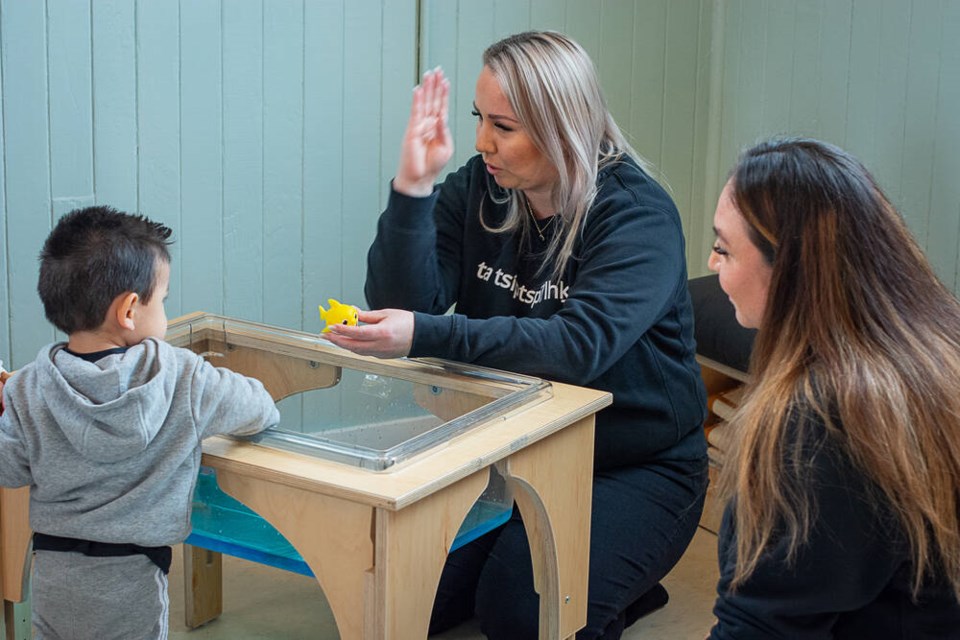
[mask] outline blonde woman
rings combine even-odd
[[[646,173],[606,109],[591,60],[579,45],[557,32],[527,32],[498,41],[485,51],[474,100],[477,155],[435,187],[453,148],[446,125],[448,84],[439,71],[428,73],[415,92],[399,168],[370,253],[366,292],[371,307],[388,309],[360,313],[361,327],[335,327],[329,340],[357,352],[382,356],[433,356],[507,369],[612,391],[615,403],[597,417],[587,625],[577,638],[620,638],[623,628],[645,612],[664,604],[667,596],[658,582],[680,558],[695,530],[702,510],[707,454],[702,429],[706,399],[694,357],[693,318],[686,282],[684,240],[676,207],[664,190]],[[483,632],[492,638],[537,638],[538,606],[526,537],[519,512],[505,526],[452,553],[441,579],[430,630],[437,632],[478,614]],[[455,303],[456,313],[443,315]]]
[[[712,639],[785,638],[891,639],[960,638],[960,304],[940,283],[897,212],[864,167],[843,150],[811,139],[776,139],[746,150],[722,193],[714,218],[717,241],[709,261],[743,326],[758,328],[751,364],[754,383],[735,420],[737,446],[723,472],[723,488],[731,498],[720,533],[721,577]]]

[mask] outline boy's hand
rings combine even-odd
[[[7,371],[0,368],[0,414],[2,414],[4,410],[3,393],[3,388],[7,380],[11,377],[12,373]]]

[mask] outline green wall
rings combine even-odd
[[[473,154],[473,120],[469,114],[481,51],[496,38],[531,27],[564,30],[584,45],[595,59],[610,107],[638,150],[656,166],[678,202],[686,229],[690,275],[705,273],[714,203],[738,149],[764,136],[781,133],[813,135],[847,147],[869,166],[904,214],[946,284],[958,291],[960,227],[960,38],[960,0],[328,0],[0,0],[0,228],[0,319],[0,356],[10,368],[24,365],[56,334],[44,319],[35,291],[38,251],[54,220],[73,207],[99,202],[146,214],[173,226],[176,238],[169,315],[205,310],[285,326],[320,330],[316,306],[330,297],[361,304],[366,253],[396,163],[413,84],[422,69],[441,64],[454,81],[451,124],[457,140],[456,164]]]

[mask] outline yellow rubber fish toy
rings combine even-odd
[[[358,309],[352,305],[342,304],[334,299],[328,299],[330,310],[325,310],[322,305],[318,305],[319,312],[321,320],[325,322],[326,326],[321,333],[330,332],[330,325],[337,324],[352,325],[354,326],[358,324]]]

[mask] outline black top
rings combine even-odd
[[[417,311],[411,356],[437,357],[519,372],[613,392],[613,405],[597,414],[596,461],[599,468],[642,463],[701,426],[705,415],[705,394],[695,357],[692,310],[687,288],[684,241],[677,208],[663,189],[630,159],[603,167],[597,179],[598,194],[562,278],[552,279],[549,267],[538,273],[546,246],[535,233],[525,248],[518,234],[494,233],[482,227],[480,214],[489,227],[501,223],[507,206],[493,202],[488,188],[497,188],[478,155],[449,177],[427,198],[413,198],[392,191],[369,254],[366,296],[371,308],[403,308]],[[558,232],[558,220],[539,224],[546,234]],[[443,315],[455,302],[456,314]]]
[[[777,536],[751,577],[734,594],[728,591],[735,563],[736,535],[732,506],[725,511],[720,531],[719,556],[721,575],[714,612],[718,621],[709,638],[713,640],[791,639],[912,640],[960,638],[960,605],[941,575],[923,586],[917,602],[913,602],[909,550],[901,530],[869,480],[856,469],[835,438],[826,438],[822,424],[814,424],[816,444],[808,448],[810,461],[803,470],[805,486],[810,486],[817,508],[809,541],[800,548],[794,564],[786,561],[786,540]]]

